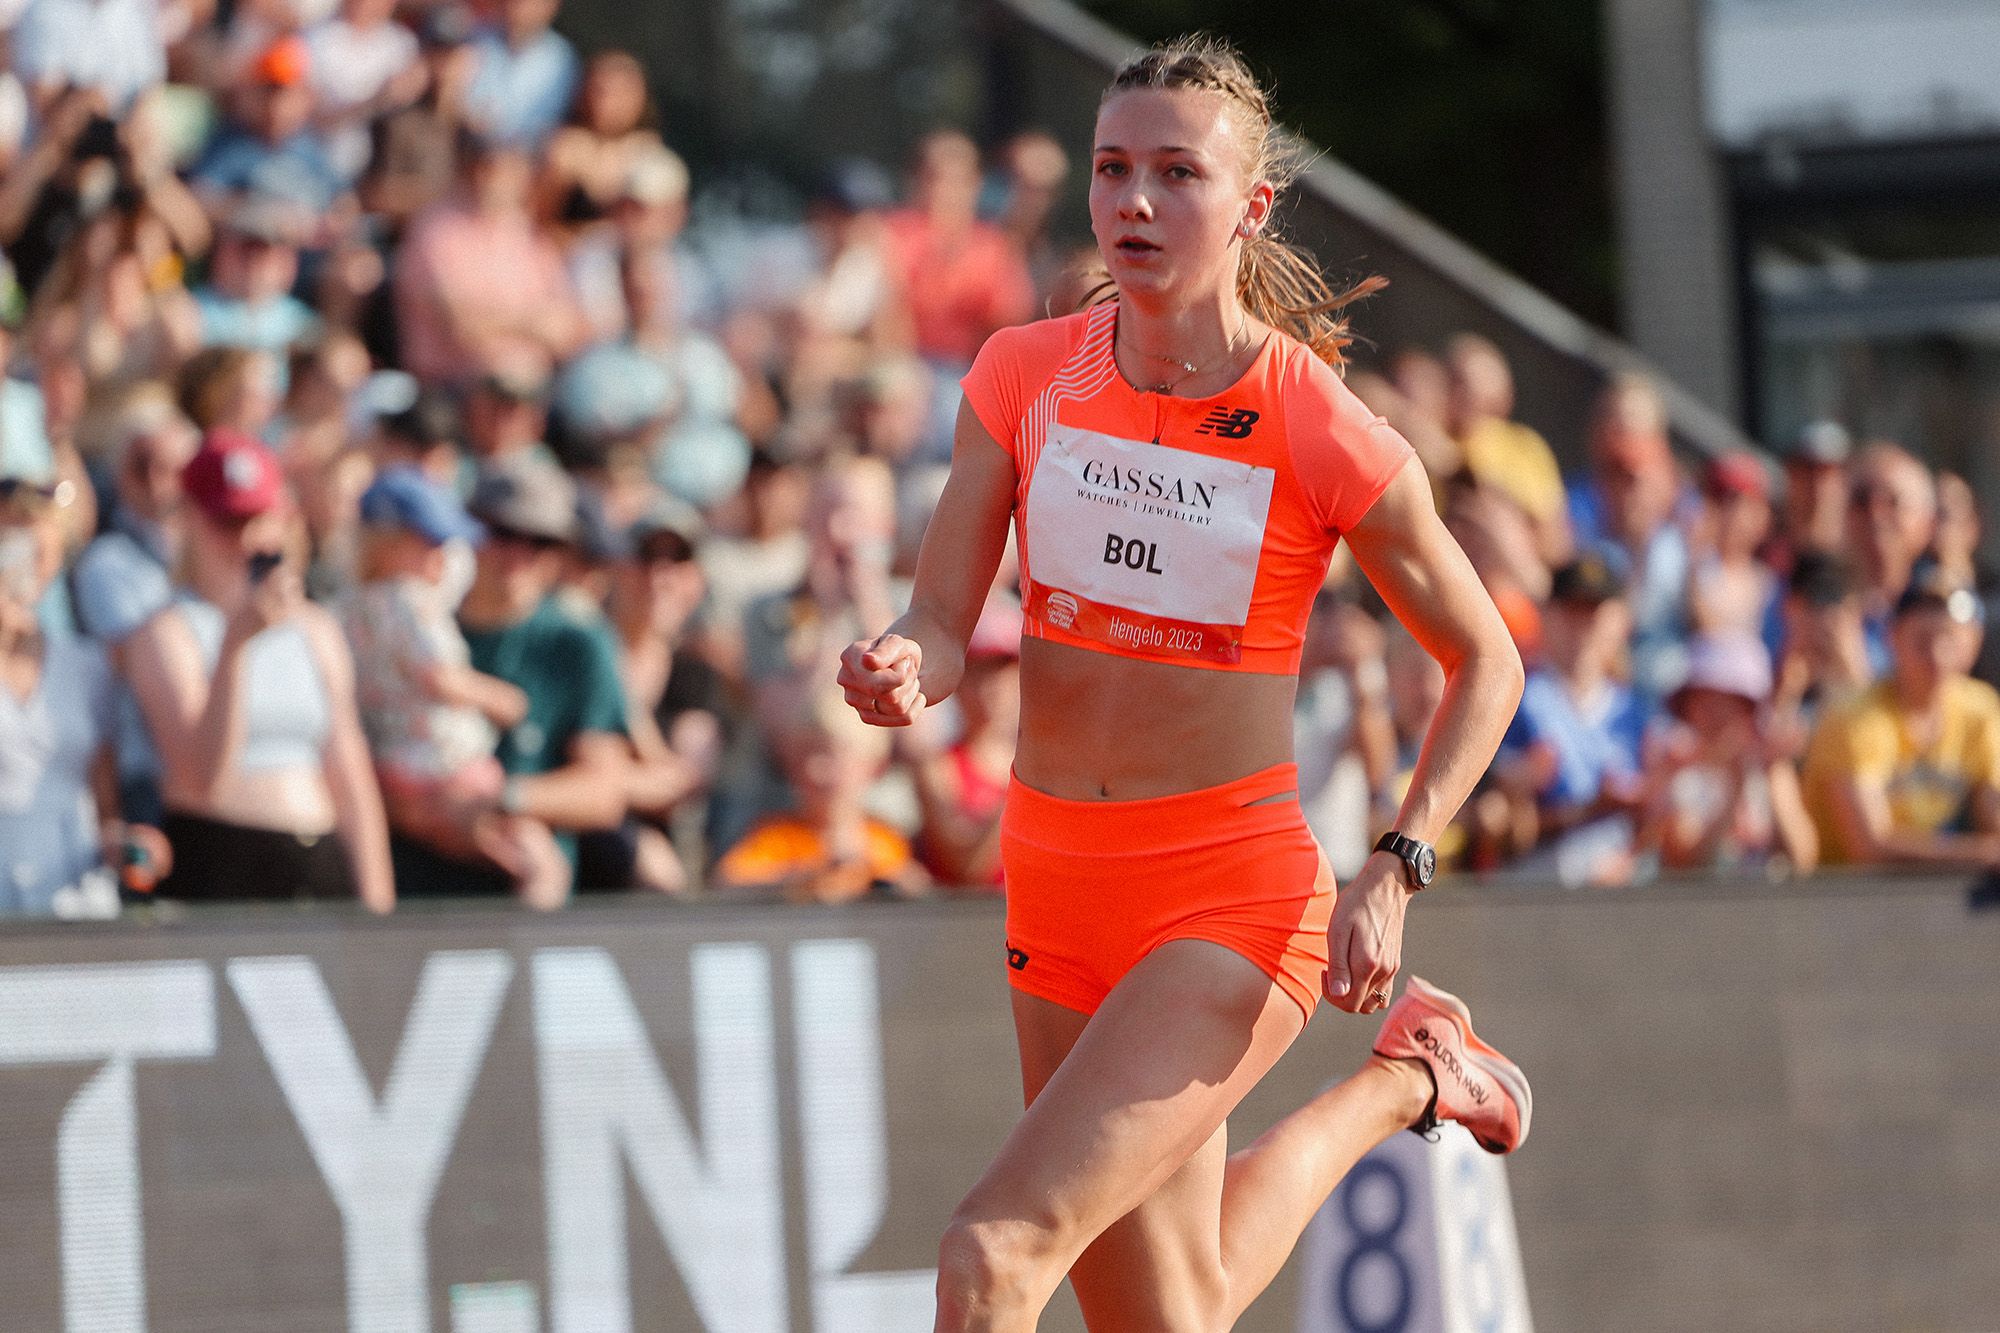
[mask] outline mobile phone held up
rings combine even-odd
[[[264,581],[284,560],[281,552],[261,551],[250,554],[247,561],[248,576],[252,584],[258,584]]]

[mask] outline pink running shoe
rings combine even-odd
[[[1519,1147],[1528,1137],[1532,1109],[1530,1088],[1522,1070],[1473,1033],[1468,1008],[1456,997],[1412,976],[1402,996],[1391,1006],[1372,1050],[1385,1058],[1420,1058],[1430,1071],[1436,1091],[1431,1102],[1411,1131],[1427,1136],[1441,1120],[1458,1121],[1486,1151],[1502,1155]]]

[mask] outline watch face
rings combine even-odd
[[[1427,846],[1419,850],[1416,867],[1419,880],[1422,885],[1429,886],[1435,873],[1436,863],[1435,851]]]

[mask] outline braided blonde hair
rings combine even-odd
[[[1342,308],[1387,286],[1387,279],[1374,275],[1336,293],[1313,257],[1280,236],[1270,220],[1244,241],[1237,276],[1237,298],[1251,316],[1299,340],[1332,367],[1345,366],[1344,348],[1354,341],[1347,319],[1338,316]],[[1249,179],[1270,181],[1275,193],[1282,193],[1297,176],[1303,161],[1294,144],[1275,129],[1267,95],[1238,52],[1222,39],[1196,34],[1153,47],[1121,68],[1104,93],[1103,102],[1124,91],[1197,89],[1219,93],[1244,120],[1252,146]],[[1098,265],[1088,273],[1078,309],[1111,300],[1117,292],[1108,272]]]

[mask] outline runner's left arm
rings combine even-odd
[[[1518,705],[1525,675],[1512,639],[1472,565],[1437,515],[1423,467],[1411,457],[1345,535],[1357,564],[1394,615],[1443,668],[1448,680],[1393,828],[1405,836],[1435,844],[1492,759]],[[1375,852],[1340,892],[1329,929],[1329,965],[1325,993],[1335,1008],[1366,1014],[1384,1006],[1400,965],[1404,914],[1409,893],[1401,864],[1388,852]]]

